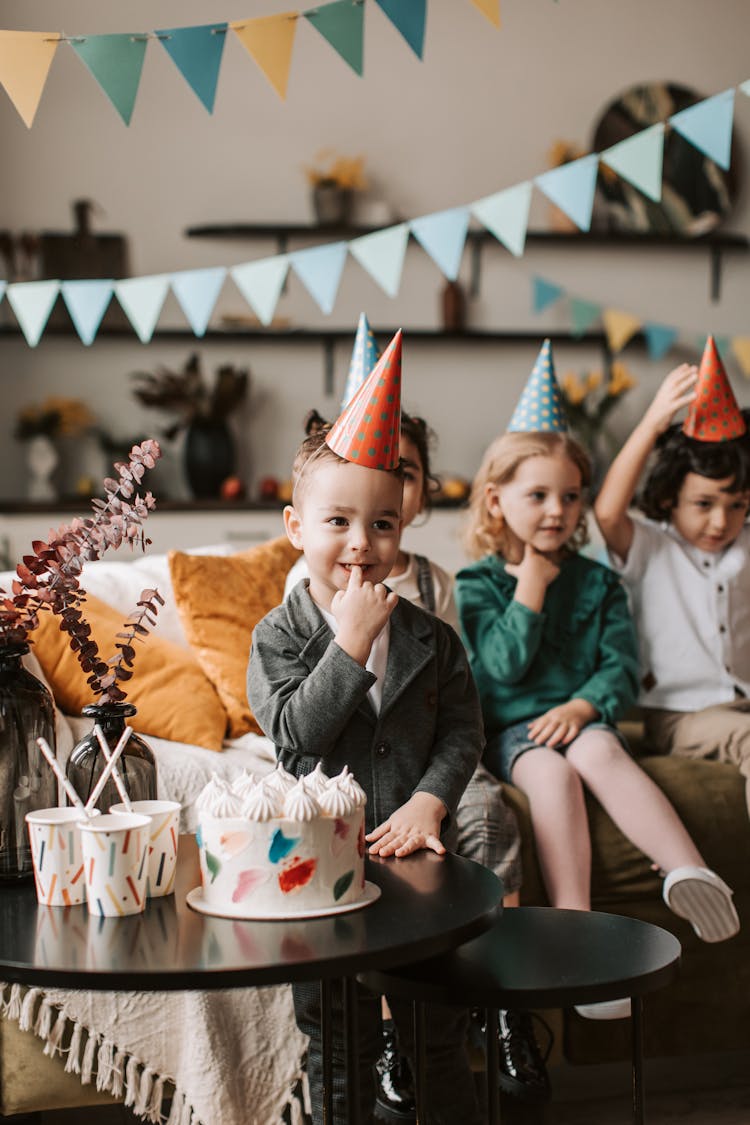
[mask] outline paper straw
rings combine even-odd
[[[85,807],[87,811],[93,809],[104,787],[112,774],[117,761],[121,754],[124,747],[132,732],[132,728],[126,727],[120,739],[88,799]]]
[[[88,810],[74,788],[65,775],[58,763],[53,752],[44,738],[41,737],[37,739],[37,744],[64,790],[66,794],[76,808],[83,812],[88,816]]]
[[[133,807],[119,770],[115,764],[112,771],[112,777],[119,794],[128,812],[133,812]],[[99,725],[97,723],[94,727],[94,732],[99,744],[106,762],[109,763],[111,758],[111,754],[109,746]],[[129,729],[125,735],[125,742],[129,736]]]

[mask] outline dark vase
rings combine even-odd
[[[118,760],[118,768],[131,801],[157,799],[157,770],[155,756],[147,744],[137,733],[132,732]],[[66,774],[82,801],[86,803],[106,764],[97,738],[92,727],[91,731],[82,738],[73,749],[67,763]],[[127,718],[137,713],[134,704],[122,703],[90,704],[83,708],[83,714],[94,718],[94,725],[99,724],[110,750],[114,750],[125,728]],[[111,777],[105,785],[94,807],[105,813],[122,799]]]
[[[222,482],[235,472],[235,452],[233,436],[225,420],[198,419],[192,421],[187,429],[184,450],[184,466],[187,479],[193,497],[197,499],[219,498]]]
[[[319,226],[350,226],[353,200],[353,194],[351,190],[343,188],[334,182],[320,182],[314,186],[312,196],[314,215]]]
[[[36,739],[43,737],[54,751],[55,745],[55,714],[53,700],[47,688],[22,665],[22,656],[30,650],[26,643],[0,646],[0,882],[7,883],[29,878],[33,875],[30,845],[25,820],[26,812],[57,806],[57,782],[54,774],[39,750]]]

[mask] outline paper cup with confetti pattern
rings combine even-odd
[[[85,883],[79,824],[87,818],[79,809],[72,807],[54,807],[28,812],[25,817],[29,834],[37,898],[40,904],[50,906],[71,906],[81,904],[85,899]]]
[[[147,896],[153,898],[170,894],[174,892],[178,845],[179,819],[181,807],[180,803],[164,800],[137,800],[131,802],[132,813],[150,817],[149,854],[147,876]],[[113,815],[128,815],[128,810],[123,802],[111,806],[110,811]]]
[[[106,814],[81,823],[79,827],[83,855],[87,902],[90,913],[106,916],[123,916],[143,911],[146,899],[149,836],[151,821],[149,817],[135,814],[122,815]]]

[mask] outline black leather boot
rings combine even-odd
[[[375,1066],[376,1092],[376,1119],[388,1122],[395,1122],[401,1125],[412,1125],[416,1119],[416,1109],[414,1081],[410,1064],[407,1058],[400,1053],[395,1028],[391,1020],[385,1020],[383,1026],[383,1052]]]
[[[536,1040],[531,1015],[526,1011],[500,1010],[498,1014],[499,1084],[502,1090],[525,1102],[540,1102],[549,1101],[551,1094],[549,1079],[545,1065],[551,1043],[551,1032],[547,1051],[544,1057]]]

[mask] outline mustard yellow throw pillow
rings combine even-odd
[[[175,600],[187,638],[205,674],[214,686],[228,715],[230,737],[236,738],[250,731],[262,733],[251,711],[247,698],[247,668],[253,628],[268,612],[282,602],[286,575],[300,554],[283,535],[246,551],[227,556],[192,555],[177,551],[170,552],[168,558]]]
[[[221,751],[227,723],[227,716],[220,699],[192,653],[171,642],[150,634],[135,644],[136,652],[132,678],[125,686],[128,701],[136,706],[137,714],[128,720],[135,732],[198,746],[215,751]],[[33,635],[33,649],[59,707],[67,714],[80,715],[85,704],[96,702],[86,681],[86,677],[69,645],[68,635],[60,631],[58,618],[44,612],[40,617],[40,625]],[[87,596],[82,611],[104,660],[115,654],[114,642],[116,634],[122,630],[124,617],[120,612],[94,596]]]

